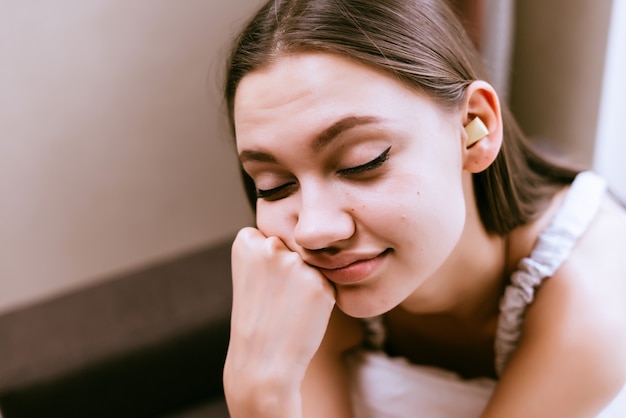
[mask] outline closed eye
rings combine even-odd
[[[261,190],[263,189],[257,189],[256,194],[257,198],[272,201],[281,199],[288,196],[293,185],[294,187],[296,183],[290,182],[271,189]]]
[[[338,173],[343,176],[354,176],[365,173],[378,168],[382,166],[388,158],[391,146],[374,159],[364,164],[354,167],[339,170]],[[263,199],[269,201],[274,201],[282,199],[289,196],[293,188],[297,186],[297,183],[293,182],[289,182],[270,189],[256,189],[256,195],[258,199]]]
[[[354,167],[339,170],[339,174],[346,176],[356,175],[381,167],[388,158],[391,146],[382,153],[374,159],[362,165]]]

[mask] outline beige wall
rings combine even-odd
[[[252,219],[241,191],[232,147],[219,114],[218,69],[231,32],[242,24],[242,18],[260,1],[238,0],[182,1],[154,0],[61,0],[50,2],[31,0],[0,0],[0,311],[70,289],[228,237]]]
[[[511,106],[523,129],[530,135],[549,138],[549,147],[560,153],[568,154],[575,162],[587,166],[592,164],[604,67],[606,47],[612,0],[517,0],[516,5],[517,20],[511,80],[512,84],[510,98]]]

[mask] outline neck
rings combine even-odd
[[[447,316],[463,323],[479,325],[492,322],[499,312],[499,302],[508,280],[508,249],[507,238],[487,234],[480,220],[474,201],[469,199],[465,228],[457,245],[442,267],[401,304],[404,309],[415,314]]]
[[[453,317],[460,321],[478,323],[492,320],[499,313],[499,302],[508,280],[506,264],[506,240],[500,237],[493,237],[480,243],[474,241],[469,249],[456,251],[446,263],[418,289],[401,304],[404,309],[415,314],[433,314]]]

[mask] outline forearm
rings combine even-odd
[[[315,355],[309,365],[304,376],[294,373],[294,367],[287,367],[283,364],[265,364],[266,368],[253,370],[248,366],[237,367],[233,359],[227,358],[224,370],[224,389],[230,413],[233,418],[246,417],[267,417],[310,418],[322,416],[326,418],[352,418],[352,413],[347,372],[340,353],[321,349]],[[359,338],[361,334],[353,335],[343,327],[331,326],[331,334],[341,330],[343,339]],[[336,338],[331,336],[326,341]]]

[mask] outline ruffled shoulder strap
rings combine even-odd
[[[511,276],[511,283],[506,289],[500,304],[500,312],[495,341],[495,365],[498,375],[502,372],[510,356],[517,346],[521,335],[523,318],[528,305],[534,300],[535,289],[547,278],[553,275],[569,256],[578,238],[582,235],[594,218],[599,208],[606,189],[606,184],[603,178],[591,172],[583,172],[577,176],[568,191],[563,203],[546,229],[541,233],[535,246],[529,257],[521,259],[518,268]]]

